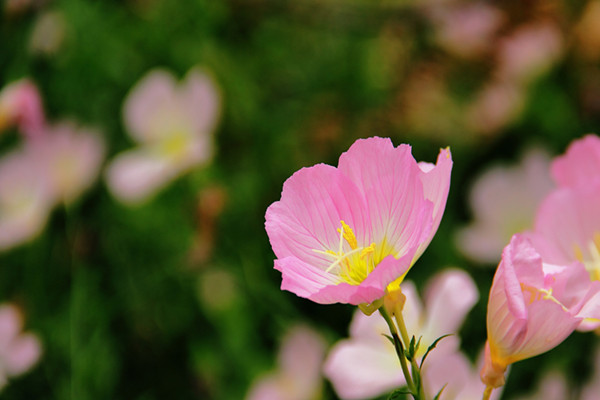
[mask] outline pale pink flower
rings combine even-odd
[[[316,331],[304,326],[296,326],[286,335],[282,342],[278,358],[278,366],[277,370],[256,380],[246,396],[246,400],[309,400],[317,398],[321,388],[321,369],[326,345],[322,337]]]
[[[45,124],[45,120],[41,98],[37,88],[29,79],[22,79],[5,86],[0,93],[0,132],[14,125],[18,126],[19,130],[29,137],[36,137],[43,128]]]
[[[325,376],[332,382],[338,395],[344,399],[361,399],[375,397],[388,392],[405,384],[401,368],[393,345],[383,334],[389,334],[389,330],[383,318],[377,314],[366,316],[357,309],[350,326],[350,338],[339,342],[330,351],[324,367]],[[410,334],[421,338],[421,344],[417,356],[420,360],[429,346],[439,337],[446,334],[455,334],[466,316],[478,299],[478,291],[472,279],[463,271],[452,269],[438,275],[429,283],[425,293],[425,307],[421,303],[414,285],[408,281],[401,284],[402,292],[406,297],[403,314],[407,329]],[[440,341],[434,351],[429,355],[424,367],[441,363],[445,365],[444,357],[455,353],[459,345],[459,338],[454,335]],[[431,380],[425,375],[428,392],[437,393],[445,383],[457,386],[454,391],[459,391],[460,382],[467,382],[449,374],[443,382],[443,373],[432,366]],[[469,375],[468,371],[456,369],[456,373],[465,377]]]
[[[593,134],[588,134],[582,138],[574,141],[570,144],[565,154],[556,158],[553,162],[551,167],[552,175],[556,182],[561,186],[587,186],[593,181],[600,180],[600,137]]]
[[[142,202],[156,193],[174,179],[191,169],[208,163],[214,154],[213,134],[220,112],[220,94],[213,80],[201,70],[195,68],[190,70],[182,83],[177,83],[172,74],[163,70],[155,70],[148,73],[131,91],[125,101],[123,109],[124,124],[130,135],[138,144],[136,148],[117,155],[108,168],[106,176],[109,188],[115,197],[124,202],[133,204]]]
[[[21,148],[3,156],[0,160],[0,251],[8,249],[23,243],[37,236],[42,230],[46,223],[49,214],[54,204],[53,190],[45,175],[40,173],[42,169],[38,159],[26,148]]]
[[[81,128],[70,122],[62,122],[54,125],[45,127],[43,135],[28,144],[29,150],[36,159],[40,169],[39,173],[46,176],[55,198],[57,202],[71,203],[94,183],[98,175],[104,156],[104,142],[99,134],[86,128]]]
[[[472,185],[469,195],[469,202],[473,215],[473,222],[468,226],[458,231],[456,237],[458,246],[463,253],[473,260],[483,263],[497,264],[500,253],[513,234],[533,227],[534,216],[540,203],[554,186],[549,172],[550,164],[550,158],[546,152],[540,149],[529,149],[521,158],[518,164],[512,166],[500,165],[492,167],[481,174]]]
[[[461,57],[469,58],[481,55],[488,50],[493,43],[494,35],[504,21],[505,17],[499,9],[485,3],[469,3],[448,8],[432,8],[431,17],[435,24],[437,41],[448,51]]]
[[[504,371],[512,363],[541,354],[555,347],[571,334],[585,318],[600,317],[600,307],[586,307],[589,300],[600,292],[600,282],[591,282],[588,274],[581,263],[563,264],[557,265],[545,263],[527,238],[517,234],[505,248],[493,281],[489,297],[487,315],[487,331],[488,339],[486,345],[485,364],[481,372],[482,381],[489,387],[501,387],[505,382]]]
[[[500,41],[498,50],[497,63],[497,74],[502,78],[523,85],[528,84],[549,71],[562,57],[564,50],[564,39],[557,25],[551,22],[540,21],[519,27],[509,36]]]
[[[19,311],[13,306],[9,304],[0,305],[0,388],[6,385],[9,379],[25,373],[35,365],[41,356],[41,345],[37,337],[30,333],[22,333],[23,323],[22,317]]]
[[[504,79],[493,79],[488,83],[476,94],[474,99],[468,106],[466,110],[466,122],[468,127],[474,131],[486,135],[491,135],[510,125],[520,116],[524,109],[526,102],[525,90],[521,86],[510,80]]]
[[[321,164],[297,171],[284,183],[281,199],[270,206],[266,213],[266,229],[276,257],[275,268],[282,272],[283,282],[281,288],[322,304],[341,302],[353,304],[371,303],[383,297],[389,284],[404,275],[428,245],[439,225],[445,205],[449,188],[452,160],[448,149],[441,150],[436,165],[416,163],[407,144],[395,148],[389,139],[371,138],[358,140],[340,157],[338,167]]]

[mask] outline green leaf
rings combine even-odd
[[[404,400],[406,395],[412,395],[412,392],[406,387],[402,387],[402,388],[394,390],[389,396],[387,400]]]
[[[381,334],[385,337],[393,344],[391,345],[395,345],[394,340],[392,337],[392,336],[385,334]]]
[[[440,390],[434,398],[433,400],[439,400],[440,397],[444,389],[446,388],[447,384],[445,384]]]
[[[436,346],[438,342],[444,338],[453,335],[451,334],[446,334],[436,339],[428,348],[421,361],[419,368],[422,368],[422,366],[427,356]]]

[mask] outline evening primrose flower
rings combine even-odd
[[[2,304],[0,307],[0,390],[8,383],[8,379],[23,374],[33,367],[39,359],[42,351],[39,339],[34,335],[30,333],[22,333],[23,323],[22,317],[18,309],[14,306],[10,304]]]
[[[439,225],[445,205],[449,188],[452,161],[449,149],[441,149],[436,165],[425,163],[418,164],[412,156],[409,145],[394,147],[389,139],[375,137],[358,140],[341,156],[337,167],[321,164],[299,170],[284,183],[281,199],[270,206],[266,213],[266,230],[276,256],[275,268],[282,273],[282,288],[321,304],[340,303],[358,304],[372,303],[384,296],[390,283],[404,276],[428,245]]]
[[[446,334],[454,334],[441,340],[429,355],[423,367],[423,376],[426,392],[433,396],[445,385],[450,385],[441,399],[466,399],[457,395],[469,390],[472,380],[472,368],[464,356],[458,354],[459,338],[455,335],[468,313],[480,297],[473,281],[463,270],[450,269],[432,278],[425,291],[424,306],[413,283],[409,281],[402,282],[401,289],[406,299],[404,304],[403,315],[407,330],[420,339],[420,345],[415,357],[420,361],[428,347],[439,337]],[[393,345],[384,335],[388,333],[388,328],[384,319],[378,314],[367,316],[357,309],[350,326],[350,338],[339,342],[331,349],[324,366],[325,376],[331,381],[338,395],[345,400],[372,398],[381,395],[405,384],[400,365]],[[483,387],[479,387],[477,395],[480,398]]]
[[[325,343],[323,338],[311,328],[299,325],[290,330],[283,340],[278,357],[278,369],[273,372],[258,379],[254,382],[247,395],[245,400],[307,400],[319,398],[322,380],[320,371],[325,351]]]
[[[22,79],[11,83],[3,88],[0,92],[0,132],[13,126],[17,126],[22,133],[29,137],[36,137],[45,125],[45,118],[40,94],[35,84],[28,79]]]
[[[588,274],[582,264],[577,262],[567,265],[557,265],[545,263],[527,238],[517,233],[505,248],[490,290],[487,313],[487,329],[488,339],[486,344],[485,363],[481,373],[481,378],[489,390],[502,386],[505,381],[504,373],[509,364],[541,354],[555,347],[570,335],[585,318],[600,316],[600,307],[589,307],[587,302],[600,292],[600,282],[591,282]]]
[[[198,69],[191,69],[182,83],[178,84],[171,73],[163,70],[154,70],[147,74],[131,91],[125,101],[123,109],[124,123],[131,137],[138,143],[138,147],[117,155],[108,168],[106,175],[108,186],[113,195],[122,202],[133,204],[140,203],[153,195],[184,172],[208,162],[214,154],[213,134],[220,112],[220,94],[215,84],[208,75]]]
[[[530,149],[523,156],[518,164],[511,166],[500,165],[492,167],[481,174],[473,184],[469,196],[469,201],[474,217],[473,222],[457,232],[456,239],[459,249],[470,258],[481,263],[497,264],[498,256],[513,234],[533,227],[535,213],[540,203],[554,187],[550,174],[550,157],[546,152],[540,149]]]
[[[593,134],[589,134],[580,139],[573,141],[569,146],[565,154],[556,158],[553,162],[551,169],[552,175],[555,180],[560,186],[565,187],[588,186],[590,182],[600,180],[600,137]]]

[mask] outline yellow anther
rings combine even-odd
[[[343,237],[349,245],[353,251],[355,249],[358,247],[357,241],[352,229],[342,220],[340,222],[343,228],[336,230],[343,235]]]
[[[578,244],[574,244],[573,246],[574,250],[574,254],[576,259],[581,262],[585,261],[584,260],[582,251]]]
[[[373,253],[375,250],[375,243],[371,243],[371,245],[365,248],[361,251],[360,257],[363,258],[367,255]]]

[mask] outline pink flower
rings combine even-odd
[[[15,125],[19,127],[20,131],[30,137],[36,137],[45,124],[45,119],[40,95],[36,86],[29,79],[21,79],[10,84],[3,88],[0,94],[0,132],[5,129]]]
[[[28,241],[40,233],[45,225],[49,214],[54,204],[53,190],[45,175],[40,173],[39,160],[26,147],[4,155],[0,160],[0,251],[6,250]]]
[[[356,141],[340,158],[338,167],[321,164],[299,170],[284,183],[281,199],[270,206],[266,213],[266,229],[276,257],[275,268],[282,272],[283,282],[281,288],[322,304],[341,302],[353,304],[370,303],[384,296],[388,284],[404,275],[429,244],[441,220],[448,192],[452,162],[449,150],[441,150],[436,165],[416,163],[407,144],[395,148],[389,139],[370,138]]]
[[[40,167],[39,173],[46,176],[56,201],[59,202],[70,203],[77,198],[94,183],[99,173],[100,167],[104,158],[104,142],[99,134],[86,128],[80,128],[69,122],[62,122],[51,126],[46,126],[42,136],[28,144],[30,151]]]
[[[456,237],[458,246],[462,252],[470,258],[481,263],[497,264],[499,254],[514,233],[532,228],[537,207],[554,186],[549,173],[550,159],[546,152],[538,149],[532,149],[523,155],[519,164],[512,166],[495,166],[482,173],[473,184],[469,196],[469,201],[473,214],[474,220],[470,225],[458,231]]]
[[[564,376],[558,372],[552,371],[544,376],[542,380],[539,383],[535,392],[525,396],[521,396],[514,400],[562,400],[570,398],[569,393],[568,386]]]
[[[487,316],[487,328],[488,340],[486,344],[485,364],[481,372],[482,381],[489,387],[498,387],[504,384],[504,372],[509,364],[541,354],[555,347],[571,334],[585,318],[600,316],[600,307],[586,307],[588,300],[600,292],[600,282],[591,282],[588,274],[581,263],[555,265],[542,262],[542,259],[529,240],[518,234],[513,236],[509,245],[504,249],[501,261],[495,275],[489,297]]]
[[[552,167],[552,176],[559,185],[572,187],[581,185],[588,186],[592,180],[600,180],[600,137],[593,134],[589,134],[584,137],[571,143],[567,150],[566,154],[556,158],[553,162]]]
[[[382,335],[389,334],[389,330],[383,318],[377,314],[366,316],[357,309],[350,326],[350,338],[339,342],[333,347],[328,356],[324,368],[325,375],[332,383],[338,395],[345,400],[370,398],[381,395],[401,386],[405,383],[401,369],[393,344]],[[472,279],[463,271],[451,269],[436,276],[428,285],[425,292],[425,308],[421,303],[414,285],[408,281],[401,284],[402,292],[406,297],[403,313],[408,333],[423,338],[417,355],[420,360],[428,347],[440,336],[457,332],[465,317],[478,299],[478,291]],[[432,366],[439,364],[447,365],[446,361],[454,362],[459,343],[458,337],[454,335],[440,341],[428,358],[423,368],[433,368],[431,373],[424,372],[427,392],[435,394],[447,382],[454,388],[459,393],[465,380],[451,375],[443,376],[446,372]],[[461,376],[465,377],[470,374],[465,370],[454,370]],[[466,365],[459,360],[461,366]],[[451,358],[445,360],[446,355]],[[478,395],[482,394],[483,387]]]
[[[9,378],[15,377],[26,372],[36,364],[41,355],[41,345],[36,336],[30,333],[21,333],[23,323],[21,315],[17,309],[13,306],[8,304],[4,304],[0,306],[0,388],[6,385]]]
[[[140,145],[136,148],[117,155],[108,168],[106,176],[109,188],[115,197],[123,202],[133,204],[142,202],[157,192],[180,175],[193,168],[205,164],[212,158],[214,150],[213,134],[220,112],[220,95],[214,82],[205,73],[195,68],[189,71],[183,83],[178,84],[172,74],[163,70],[155,70],[150,72],[133,88],[125,101],[123,110],[125,126],[133,139]]]
[[[245,400],[304,400],[317,398],[321,388],[321,376],[320,372],[325,350],[325,343],[322,337],[310,328],[302,326],[296,326],[287,334],[282,343],[278,359],[278,369],[254,382],[247,395]]]

